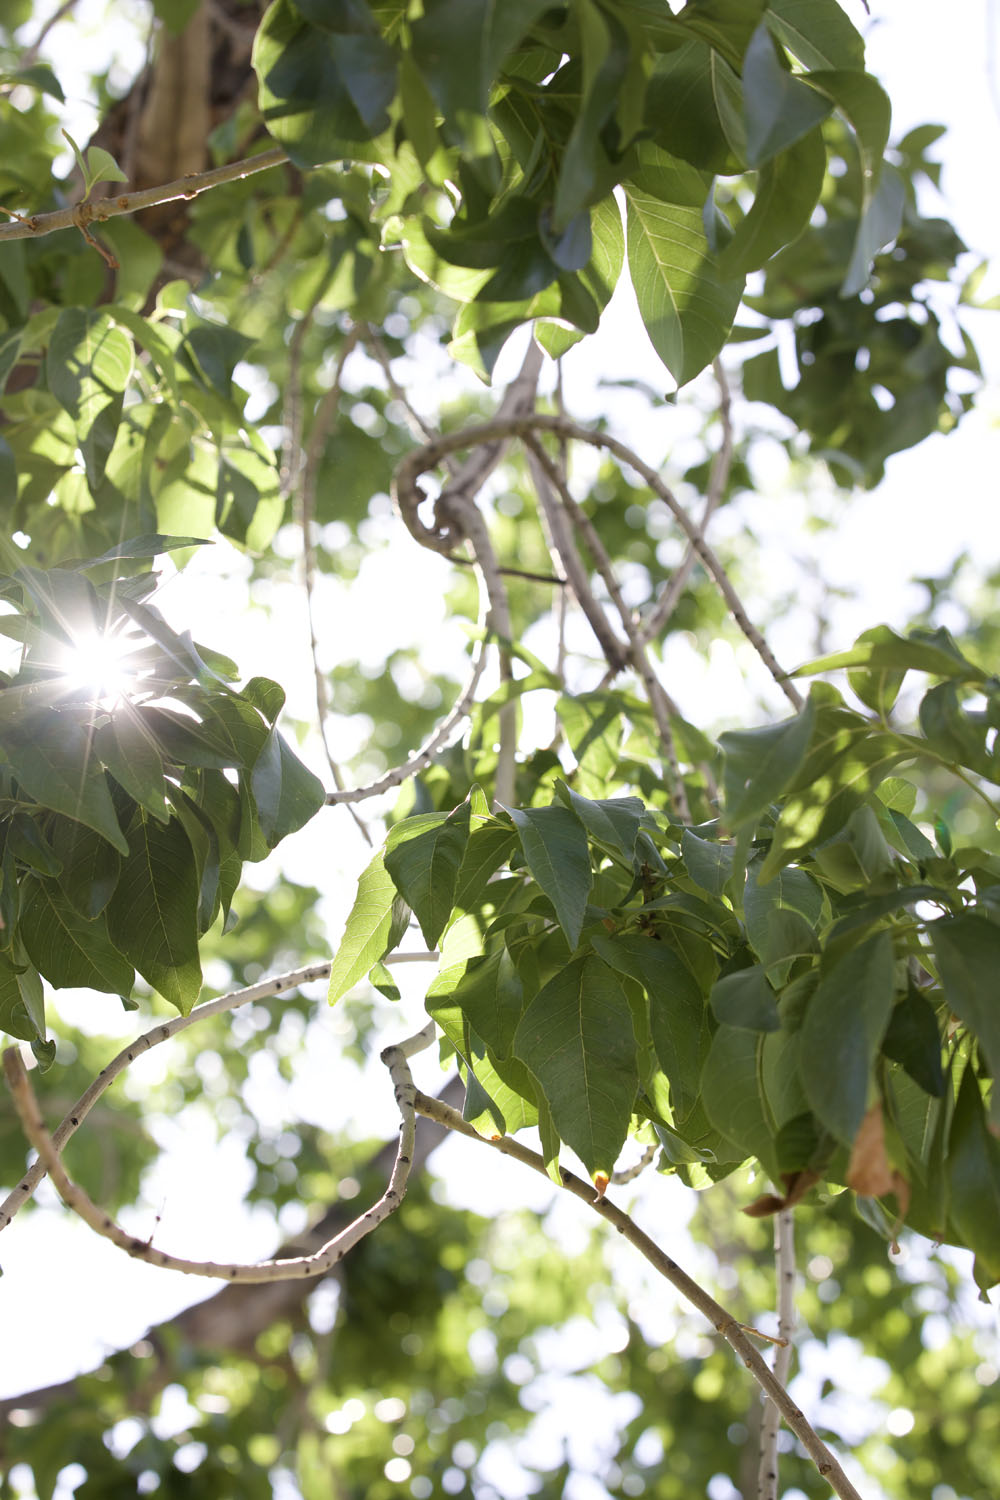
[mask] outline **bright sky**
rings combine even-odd
[[[1000,332],[984,316],[975,330],[993,391],[955,435],[891,460],[886,483],[845,509],[843,525],[819,543],[823,573],[832,583],[862,589],[863,601],[834,618],[838,645],[880,620],[901,623],[919,598],[908,582],[914,574],[940,572],[954,554],[968,547],[985,568],[997,563],[1000,539],[994,522]],[[0,1366],[0,1395],[56,1380],[93,1366],[104,1353],[138,1338],[147,1325],[214,1290],[215,1286],[139,1265],[58,1212],[25,1216],[0,1237],[5,1358]],[[995,254],[1000,243],[1000,205],[990,170],[999,152],[997,6],[992,0],[873,0],[870,22],[857,0],[846,6],[868,35],[870,64],[886,85],[895,105],[894,134],[934,119],[949,126],[937,149],[945,164],[946,209],[977,256]],[[186,1117],[183,1128],[167,1120],[160,1130],[166,1150],[148,1185],[149,1210],[128,1221],[144,1237],[161,1211],[157,1242],[181,1254],[250,1258],[270,1252],[274,1229],[265,1213],[248,1213],[239,1206],[246,1179],[238,1143],[215,1146],[208,1118]],[[301,666],[304,652],[279,639],[262,612],[245,613],[243,585],[213,582],[212,621],[204,628],[205,640],[224,650],[228,644],[248,671],[280,678],[291,689],[292,712],[310,716],[309,671]],[[374,657],[400,628],[395,612],[380,603],[397,588],[401,568],[411,589],[419,567],[437,577],[437,559],[419,558],[409,542],[370,559],[348,600],[334,584],[323,599],[328,639],[365,639]],[[567,364],[569,408],[584,418],[608,404],[594,373],[621,373],[663,384],[663,374],[626,306]],[[706,664],[683,658],[670,663],[671,688],[693,717],[704,717],[704,704],[725,705],[728,711],[745,699],[745,668],[758,693],[766,687],[755,666],[725,646]],[[313,881],[329,872],[330,817],[338,817],[342,872],[328,881],[342,922],[355,878],[366,857],[342,815],[325,813],[290,843],[285,865],[296,878]],[[466,1147],[449,1145],[435,1159],[442,1168],[447,1151],[454,1166],[455,1197],[492,1214],[499,1202],[544,1209],[550,1193],[511,1163],[499,1162],[495,1173],[467,1172]],[[337,1088],[340,1022],[335,1012],[321,1029],[310,1060],[316,1066],[291,1094],[302,1115],[339,1129],[348,1124]],[[804,498],[786,493],[757,496],[747,508],[772,568],[815,547],[799,525],[805,514]],[[361,1128],[390,1135],[395,1127],[388,1084],[350,1105]],[[126,1039],[137,1025],[110,997],[87,996],[87,1008],[103,1028]],[[176,623],[189,625],[203,585],[179,578],[163,594]],[[803,619],[790,618],[776,640],[778,655],[791,663],[810,654]],[[661,435],[637,428],[625,402],[620,403],[624,436],[658,462],[664,446]],[[130,1071],[137,1090],[170,1064],[169,1045],[152,1053]],[[75,29],[65,28],[82,66],[100,67],[107,35],[94,26],[88,51],[83,53]],[[432,630],[443,623],[439,589],[431,584],[419,624]],[[658,1220],[670,1213],[684,1216],[671,1184],[656,1182]],[[453,625],[431,646],[432,659],[453,660],[460,638]],[[268,1111],[270,1075],[265,1058],[254,1077],[255,1101]],[[79,85],[70,129],[85,139],[89,127]],[[37,1306],[44,1305],[46,1328],[59,1330],[58,1342],[38,1335]],[[290,591],[286,618],[298,621],[303,642],[301,605]],[[213,1158],[211,1192],[198,1193],[206,1159]],[[403,1005],[413,1020],[419,1014],[419,993]],[[433,1064],[421,1068],[425,1086],[435,1088]],[[575,1222],[576,1208],[559,1209],[567,1225]],[[81,5],[83,15],[104,12],[97,4]],[[296,648],[301,669],[288,680]],[[225,621],[232,621],[233,644],[225,639]]]

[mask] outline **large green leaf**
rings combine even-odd
[[[880,625],[865,631],[849,650],[831,654],[809,662],[797,669],[796,676],[813,675],[842,668],[861,667],[870,670],[921,671],[963,682],[983,683],[988,679],[988,674],[968,660],[962,653],[947,630],[914,630],[905,638],[888,626]]]
[[[792,145],[771,158],[761,170],[753,203],[745,217],[737,224],[732,238],[718,257],[719,273],[724,276],[740,276],[760,267],[782,247],[796,239],[807,227],[823,186],[826,163],[826,152],[821,131],[815,128]]]
[[[864,65],[864,41],[837,0],[767,0],[767,18],[771,29],[781,41],[808,69],[861,69]]]
[[[115,707],[109,718],[98,730],[95,741],[96,752],[112,776],[135,800],[161,822],[167,821],[170,812],[166,802],[163,762],[155,740],[145,724],[127,702]]]
[[[715,982],[710,997],[711,1005],[717,1019],[726,1026],[754,1031],[771,1032],[778,1030],[780,1022],[776,996],[763,966],[756,965],[724,975]]]
[[[296,831],[312,818],[325,803],[325,789],[322,783],[299,759],[277,729],[272,728],[253,766],[251,784],[261,831],[269,846],[273,847],[289,834]]]
[[[554,805],[549,807],[508,810],[518,832],[528,869],[540,888],[553,904],[557,917],[571,948],[575,948],[579,940],[592,881],[591,863],[586,833],[578,817],[566,807]]]
[[[597,957],[574,959],[536,995],[523,1015],[514,1037],[514,1052],[534,1074],[546,1098],[559,1136],[578,1154],[592,1176],[600,1172],[610,1176],[625,1139],[637,1087],[636,1050],[629,1005],[622,986],[612,970]]]
[[[25,949],[40,973],[56,987],[82,987],[129,996],[134,982],[133,968],[111,941],[103,914],[86,921],[52,881],[32,881],[23,899],[19,931]]]
[[[198,997],[202,982],[197,940],[200,881],[191,843],[179,821],[173,817],[165,827],[140,810],[129,829],[128,856],[123,862],[120,880],[107,908],[108,929],[113,943],[155,990],[186,1015]]]
[[[432,999],[447,995],[449,1004],[457,1005],[468,1024],[500,1059],[508,1057],[512,1050],[515,1031],[522,1014],[524,990],[521,978],[506,947],[502,946],[484,956],[473,956],[458,974],[453,970],[448,971],[452,977],[447,986],[435,984],[428,992],[427,1005],[431,1015],[436,1014]]]
[[[831,110],[831,101],[815,91],[790,71],[780,58],[767,25],[761,23],[752,37],[744,60],[743,85],[748,160],[753,167],[761,166],[812,132]]]
[[[723,778],[727,825],[735,829],[758,818],[792,781],[805,758],[812,734],[814,719],[813,705],[810,700],[796,716],[775,725],[766,725],[756,729],[727,732],[720,736],[719,743],[725,755]]]
[[[1000,974],[1000,930],[991,921],[969,913],[956,918],[944,918],[930,924],[929,929],[944,990],[951,1009],[976,1037],[994,1079],[1000,1079],[1000,1006],[997,1001],[997,985]],[[1000,1090],[994,1082],[990,1112],[992,1125],[1000,1131]]]
[[[459,875],[470,836],[470,805],[466,802],[447,816],[430,815],[408,819],[394,825],[390,830],[386,841],[385,864],[399,891],[416,916],[428,948],[434,950],[452,913]]]
[[[691,1112],[698,1094],[698,1080],[706,1050],[708,1035],[704,997],[686,964],[665,942],[638,934],[619,934],[611,937],[598,932],[593,939],[594,949],[608,965],[640,983],[648,996],[650,1033],[658,1061],[670,1084],[671,1103],[676,1117],[682,1120]]]
[[[963,1075],[950,1134],[946,1170],[949,1193],[948,1216],[966,1244],[976,1255],[975,1277],[984,1290],[1000,1280],[1000,1143],[987,1127],[980,1090],[971,1067],[967,1067]]]
[[[115,325],[106,312],[70,307],[61,311],[47,348],[46,371],[49,389],[73,419],[90,484],[96,489],[103,476],[117,435],[122,412],[123,395],[133,368],[133,346],[127,334]]]
[[[309,23],[289,0],[276,0],[267,10],[255,37],[253,61],[259,84],[259,105],[270,134],[283,145],[298,165],[309,166],[340,156],[365,155],[364,145],[389,125],[388,107],[396,92],[396,56],[378,34],[341,34]]]
[[[386,868],[381,850],[374,857],[360,878],[356,897],[332,963],[328,995],[329,1003],[333,1004],[352,988],[395,945],[406,926],[405,913],[406,909]]]
[[[722,1024],[713,1037],[702,1075],[701,1090],[705,1112],[712,1125],[746,1157],[756,1156],[772,1176],[778,1176],[772,1134],[761,1092],[759,1058],[761,1039],[752,1031]]]
[[[627,246],[629,270],[643,322],[654,348],[679,386],[688,382],[712,361],[730,332],[743,289],[742,279],[720,280],[706,237],[702,210],[708,194],[708,182],[696,169],[652,147],[643,147],[641,171],[624,184],[627,212]]]
[[[129,845],[120,827],[104,773],[94,751],[90,735],[84,727],[66,714],[60,714],[36,725],[30,737],[22,730],[2,732],[2,742],[13,771],[23,790],[41,804],[95,830],[123,855],[129,853]]]
[[[644,804],[637,797],[622,797],[606,799],[590,799],[582,796],[563,782],[557,782],[557,792],[576,814],[591,839],[619,858],[629,869],[633,865],[635,847],[640,825],[645,814]]]
[[[889,1023],[893,1003],[894,965],[892,939],[884,931],[850,952],[828,969],[824,966],[820,983],[809,1001],[800,1032],[799,1061],[801,1079],[809,1104],[822,1123],[845,1144],[853,1143],[868,1105],[873,1063]]]

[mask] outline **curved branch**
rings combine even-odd
[[[486,664],[487,637],[484,635],[477,648],[470,677],[455,704],[422,747],[405,762],[386,773],[376,781],[363,787],[336,791],[327,794],[326,801],[328,805],[360,802],[390,790],[431,764],[436,754],[447,742],[455,728],[467,714],[474,700],[475,694]]]
[[[0,225],[0,242],[13,239],[36,238],[67,228],[85,229],[92,223],[102,223],[109,219],[180,199],[191,199],[214,187],[244,178],[288,161],[287,152],[276,147],[255,156],[187,176],[163,185],[101,199],[42,214],[27,216],[17,215],[12,222]]]
[[[445,553],[462,537],[456,534],[455,523],[438,501],[432,528],[419,519],[418,508],[425,498],[417,483],[422,474],[440,464],[447,455],[459,449],[489,444],[504,436],[522,436],[537,431],[548,431],[606,450],[635,471],[670,510],[725,599],[733,617],[790,703],[799,711],[805,701],[775,657],[759,629],[753,624],[721,561],[661,477],[632,450],[613,436],[596,432],[558,415],[534,413],[517,417],[498,419],[444,436],[407,455],[397,469],[393,485],[393,495],[411,534],[424,545]]]
[[[68,1176],[41,1114],[18,1048],[8,1048],[3,1055],[4,1068],[13,1101],[26,1135],[37,1151],[63,1201],[99,1235],[110,1240],[130,1256],[163,1268],[230,1282],[257,1283],[310,1277],[331,1269],[366,1235],[400,1206],[412,1164],[415,1133],[415,1090],[407,1059],[430,1044],[436,1031],[432,1022],[404,1043],[384,1049],[381,1058],[389,1071],[401,1117],[400,1140],[388,1186],[379,1201],[314,1253],[260,1263],[219,1263],[193,1260],[164,1252],[126,1232],[89,1198],[88,1194]]]
[[[560,1167],[561,1185],[615,1227],[711,1324],[732,1347],[797,1436],[822,1475],[841,1500],[862,1500],[859,1494],[828,1447],[824,1443],[750,1341],[743,1328],[723,1307],[635,1224],[629,1215],[603,1197],[596,1197],[593,1186]],[[415,1095],[415,1111],[453,1130],[514,1159],[549,1177],[543,1157],[507,1136],[484,1138],[454,1109],[417,1091]]]
[[[329,977],[332,963],[326,962],[308,966],[267,979],[196,1006],[185,1016],[180,1015],[151,1029],[128,1044],[101,1072],[75,1103],[51,1137],[55,1150],[60,1152],[109,1085],[135,1060],[153,1047],[209,1016],[236,1009],[248,1003],[272,997],[307,983]],[[46,1174],[45,1164],[39,1158],[0,1206],[0,1231],[6,1228]]]

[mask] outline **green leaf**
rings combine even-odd
[[[575,948],[579,940],[592,881],[591,862],[585,829],[575,814],[563,806],[555,805],[549,807],[507,810],[516,827],[529,871],[538,885],[551,902],[571,948]]]
[[[674,1115],[682,1121],[691,1112],[698,1095],[698,1081],[708,1041],[707,1018],[703,995],[686,964],[665,942],[637,934],[606,935],[599,933],[593,937],[593,947],[606,964],[640,983],[648,996],[650,1031],[658,1062],[669,1082]]]
[[[637,797],[622,797],[606,799],[590,799],[582,796],[562,781],[556,781],[556,792],[576,814],[591,839],[616,856],[631,870],[634,861],[636,840],[642,820],[645,815],[645,806]]]
[[[989,675],[969,661],[961,652],[947,630],[914,630],[905,638],[887,626],[881,624],[863,633],[849,650],[826,656],[807,663],[795,671],[794,676],[808,676],[847,667],[859,667],[897,671],[917,670],[962,682],[982,683]]]
[[[100,146],[89,146],[86,155],[86,184],[88,192],[97,182],[127,182],[128,178],[108,151]]]
[[[700,838],[687,828],[682,832],[681,849],[683,861],[692,879],[703,889],[716,896],[721,896],[726,885],[733,874],[734,846]]]
[[[861,69],[864,65],[864,41],[845,13],[838,0],[768,0],[767,15],[769,26],[785,47],[809,69]]]
[[[104,773],[93,752],[91,737],[84,727],[63,713],[36,724],[30,736],[23,730],[2,731],[2,741],[12,769],[22,789],[39,803],[95,830],[123,855],[128,853],[129,845],[119,825]]]
[[[399,891],[416,916],[428,948],[434,950],[452,913],[459,875],[470,836],[470,804],[466,802],[446,817],[435,815],[406,819],[390,828],[386,841],[385,864]]]
[[[705,234],[702,211],[708,192],[708,182],[692,167],[648,146],[639,153],[644,164],[641,173],[624,183],[627,211],[627,248],[630,273],[642,319],[653,347],[680,387],[708,365],[725,342],[735,318],[743,288],[742,280],[720,280]]]
[[[894,1006],[881,1048],[886,1056],[900,1064],[925,1093],[935,1098],[944,1097],[945,1081],[941,1059],[942,1043],[938,1020],[932,1005],[916,986],[911,983],[905,996]]]
[[[192,846],[182,825],[173,817],[165,827],[138,811],[129,830],[128,856],[123,863],[120,880],[107,908],[108,930],[113,943],[155,990],[186,1016],[199,995],[202,981],[197,942],[200,881]]]
[[[514,1054],[525,1062],[540,1084],[560,1138],[578,1154],[592,1176],[600,1171],[610,1175],[625,1140],[637,1085],[635,1041],[628,1002],[618,978],[600,959],[591,957],[574,959],[534,997],[521,1019],[514,1037]]]
[[[463,856],[455,889],[453,905],[456,910],[466,912],[476,910],[492,876],[508,858],[518,841],[515,832],[504,824],[492,819],[479,827],[473,828]]]
[[[95,750],[107,769],[123,789],[163,824],[169,818],[169,808],[166,801],[163,761],[153,735],[127,702],[115,708],[107,721],[98,729],[95,739]]]
[[[720,736],[719,743],[725,755],[723,778],[727,826],[736,829],[757,819],[792,781],[803,762],[812,736],[814,721],[814,709],[811,699],[797,715],[780,723],[749,730],[726,732]]]
[[[787,149],[812,130],[831,112],[830,100],[818,94],[783,64],[767,25],[762,23],[754,33],[746,52],[743,69],[743,86],[748,162],[753,166],[760,166]]]
[[[757,1032],[774,1032],[781,1026],[775,993],[768,981],[765,968],[759,964],[748,968],[727,974],[717,980],[711,991],[710,1002],[716,1018],[725,1025]]]
[[[859,225],[851,259],[840,290],[841,297],[853,297],[866,288],[871,275],[872,264],[877,253],[900,234],[905,204],[905,189],[900,175],[888,164],[882,170],[876,191],[864,210]]]
[[[374,857],[360,878],[356,897],[332,963],[328,996],[331,1006],[345,994],[378,962],[393,948],[401,935],[399,930],[400,903],[395,885],[384,864],[381,850]],[[393,941],[394,930],[398,933]]]
[[[753,203],[745,217],[737,224],[731,239],[718,258],[719,274],[724,277],[742,276],[760,267],[779,250],[799,237],[807,227],[823,186],[826,164],[826,151],[821,131],[815,128],[787,149],[777,154],[766,163],[761,171]]]
[[[121,866],[121,856],[99,834],[79,823],[60,817],[51,820],[47,831],[53,851],[62,866],[57,880],[65,897],[84,919],[89,920],[99,915],[105,908],[118,882]]]
[[[773,983],[780,985],[786,981],[792,958],[818,952],[816,932],[823,906],[823,891],[806,872],[796,869],[783,869],[764,885],[759,882],[760,865],[755,862],[749,867],[743,898],[743,910],[748,938],[758,957],[769,972]]]
[[[949,1193],[949,1218],[962,1237],[963,1243],[975,1252],[977,1259],[977,1281],[988,1286],[1000,1281],[1000,1143],[987,1128],[981,1095],[973,1069],[968,1066],[963,1073],[950,1134],[946,1170]]]
[[[87,921],[51,881],[31,881],[23,898],[19,930],[26,952],[41,974],[56,987],[82,987],[128,996],[135,980],[133,968],[111,941],[103,914]]]
[[[523,1011],[524,990],[522,980],[505,945],[490,953],[470,958],[461,976],[448,990],[449,1002],[458,1006],[469,1025],[501,1060],[511,1056],[515,1033]],[[428,1009],[434,1015],[430,991],[428,991]]]
[[[863,180],[863,204],[870,202],[882,169],[884,152],[888,144],[891,120],[891,105],[886,93],[871,75],[856,69],[846,70],[817,70],[809,74],[809,83],[829,97],[851,124],[856,134],[861,156]]]
[[[822,1123],[845,1144],[853,1143],[867,1107],[873,1064],[889,1022],[893,1003],[894,967],[892,939],[883,931],[854,949],[831,968],[824,967],[820,983],[809,1001],[800,1032],[799,1062],[801,1080],[810,1105]]]
[[[130,337],[114,324],[107,312],[68,307],[61,311],[50,339],[46,357],[46,378],[51,392],[72,418],[86,466],[88,480],[94,489],[102,478],[117,434],[122,410],[123,395],[132,372],[134,351]]]
[[[325,803],[326,792],[322,783],[299,759],[277,729],[271,728],[262,750],[252,765],[251,786],[256,803],[256,810],[261,832],[271,849],[287,835],[296,831],[312,818]]]
[[[932,941],[938,968],[948,1003],[952,1010],[977,1039],[994,1080],[1000,1079],[1000,1009],[996,1001],[997,976],[1000,972],[1000,929],[987,920],[975,915],[965,915],[955,918],[944,918],[931,923],[928,928]],[[993,1127],[1000,1128],[1000,1091],[995,1082],[991,1099],[990,1116]]]
[[[772,1176],[778,1176],[773,1137],[761,1093],[759,1073],[760,1037],[752,1031],[722,1024],[714,1035],[702,1075],[701,1090],[705,1112],[711,1124],[736,1147],[742,1157],[756,1156]]]
[[[49,95],[61,103],[65,103],[65,97],[62,87],[48,63],[37,62],[19,68],[15,71],[2,75],[4,83],[21,84],[37,89],[41,92]]]
[[[288,0],[276,0],[266,12],[254,40],[253,63],[259,82],[259,105],[269,132],[287,151],[297,166],[309,166],[339,157],[359,156],[357,148],[383,132],[389,123],[388,108],[396,92],[396,56],[378,34],[343,35],[309,24]]]

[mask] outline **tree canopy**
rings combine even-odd
[[[953,225],[929,211],[939,125],[893,137],[888,96],[866,67],[863,36],[837,0],[274,0],[154,0],[142,72],[97,78],[101,123],[87,144],[66,132],[58,37],[78,24],[68,5],[41,27],[26,0],[0,4],[0,495],[7,521],[0,549],[0,1028],[10,1036],[0,1137],[4,1232],[47,1174],[70,1210],[134,1258],[232,1283],[81,1378],[7,1399],[3,1494],[204,1495],[574,1494],[584,1471],[600,1493],[774,1497],[787,1492],[902,1495],[940,1481],[975,1500],[988,1493],[997,1426],[983,1394],[998,1371],[970,1331],[935,1347],[923,1320],[967,1303],[968,1279],[930,1243],[968,1250],[981,1294],[1000,1281],[1000,845],[1000,690],[990,614],[958,610],[951,576],[928,580],[921,616],[831,641],[821,619],[789,660],[774,645],[788,601],[762,585],[763,551],[744,509],[780,458],[785,489],[862,507],[893,455],[954,428],[973,405],[981,371],[966,321],[981,279]],[[129,1228],[161,1116],[207,1109],[246,1142],[252,1200],[275,1214],[276,1257],[204,1261]],[[442,1139],[463,1135],[580,1199],[624,1237],[560,1235],[547,1211],[497,1223],[444,1198],[428,1179]],[[255,1112],[251,1050],[271,1055],[276,1089],[300,1075],[329,1022],[322,991],[343,1013],[339,1070],[385,1096],[384,1147],[291,1115],[277,1131]],[[881,1360],[893,1442],[787,1394],[794,1315],[793,1222],[806,1259],[798,1316]],[[607,1316],[623,1336],[566,1377],[601,1389],[610,1440],[594,1454],[547,1452],[531,1415],[545,1404],[546,1357]],[[583,421],[566,395],[616,290],[629,285],[660,375],[608,377],[606,414]],[[164,584],[206,553],[281,636],[289,678],[267,676],[213,601],[178,620]],[[688,704],[675,679],[722,640],[740,653],[744,702]],[[697,1188],[696,1280],[627,1211],[632,1191],[654,1217]],[[307,885],[282,858],[321,824],[325,857],[348,865],[357,896],[334,913],[318,857]],[[327,619],[361,620],[379,567],[392,643],[374,662],[360,624],[335,638]],[[698,1310],[673,1353],[651,1310],[654,1272]],[[137,1014],[123,1051],[86,1020],[103,993]],[[466,662],[431,643],[432,599],[467,640]],[[410,1059],[433,1046],[444,1070],[437,1099],[414,1085]],[[126,1087],[130,1064],[163,1043],[166,1082]],[[302,659],[315,689],[309,720],[282,711]],[[772,1306],[772,1219],[779,1290],[774,1361],[755,1330]],[[625,395],[642,413],[626,433],[614,420]]]

